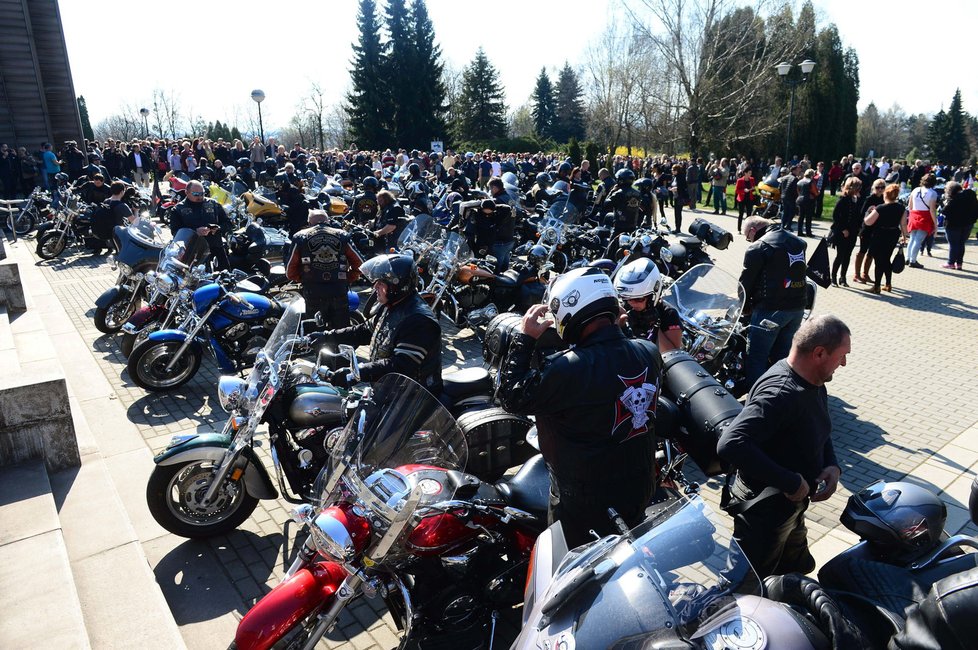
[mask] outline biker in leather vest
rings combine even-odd
[[[807,264],[805,259],[807,244],[804,240],[783,229],[778,224],[764,220],[766,224],[755,232],[753,242],[746,251],[743,270],[740,277],[750,307],[775,310],[804,310],[807,294],[806,279]],[[749,224],[745,220],[745,229]]]

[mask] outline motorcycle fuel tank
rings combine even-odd
[[[299,426],[305,428],[340,425],[344,418],[343,399],[334,387],[315,384],[306,384],[295,387],[296,395],[289,407],[289,419]]]

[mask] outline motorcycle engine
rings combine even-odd
[[[466,285],[459,290],[455,297],[461,310],[468,311],[483,306],[488,302],[491,291],[490,287],[486,285]]]
[[[250,329],[250,325],[244,322],[240,322],[226,328],[222,333],[223,338],[230,341],[236,341],[247,333]]]

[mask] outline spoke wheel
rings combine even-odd
[[[165,369],[182,344],[176,341],[157,342],[148,340],[134,349],[128,360],[127,369],[131,378],[136,385],[151,391],[165,391],[179,387],[193,377],[199,367],[201,360],[200,354],[191,347],[187,349],[177,363],[169,370]]]
[[[147,484],[147,504],[155,520],[165,529],[182,537],[199,538],[228,533],[236,528],[255,510],[258,500],[247,493],[242,481],[227,480],[217,492],[213,501],[205,506],[203,499],[210,485],[216,464],[208,460],[196,460],[186,464],[164,465],[156,466]]]

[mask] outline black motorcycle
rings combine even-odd
[[[11,214],[7,225],[19,236],[24,236],[33,230],[40,224],[46,223],[52,216],[50,193],[36,187],[21,206],[20,212],[15,215]]]
[[[74,195],[68,194],[61,210],[56,213],[51,221],[37,227],[36,248],[36,254],[41,258],[47,260],[56,258],[62,254],[66,248],[93,238],[93,221],[94,208],[83,202]]]
[[[108,334],[118,332],[123,325],[139,308],[141,302],[147,297],[149,290],[146,281],[147,274],[156,268],[164,245],[159,227],[155,226],[148,218],[141,218],[126,227],[116,225],[114,233],[118,248],[118,254],[109,257],[110,264],[114,270],[118,269],[118,277],[115,285],[102,293],[96,301],[96,308],[94,314],[94,324],[99,331]]]

